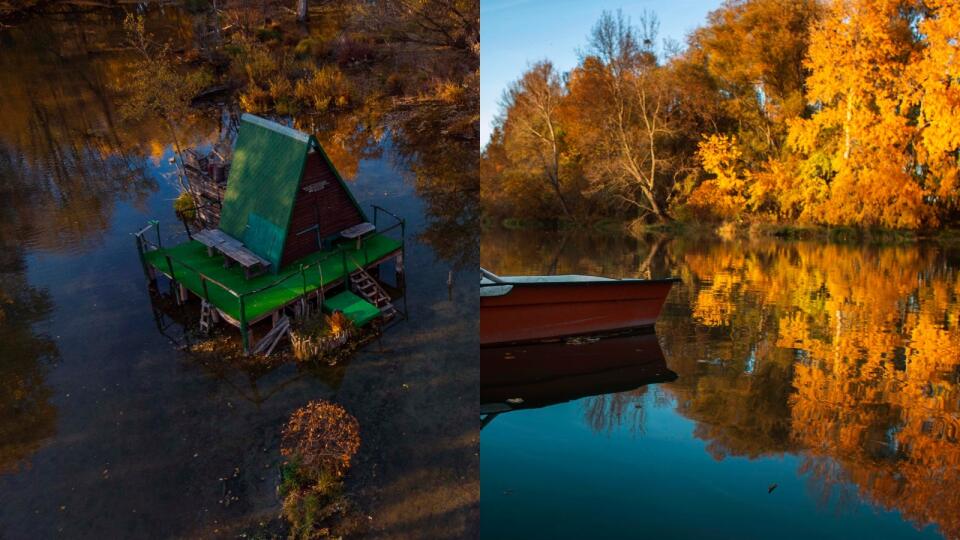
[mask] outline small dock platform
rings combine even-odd
[[[353,242],[343,243],[336,250],[316,252],[280,270],[277,275],[267,274],[246,280],[243,268],[236,265],[225,267],[223,255],[209,255],[206,246],[196,241],[186,242],[172,247],[146,251],[144,257],[146,263],[169,278],[181,284],[194,294],[216,306],[227,321],[238,327],[244,318],[248,324],[253,324],[276,311],[295,302],[300,298],[344,284],[344,279],[359,268],[370,268],[398,255],[402,247],[401,242],[385,235],[376,235],[366,238],[359,251]]]

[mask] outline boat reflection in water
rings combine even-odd
[[[481,408],[482,426],[486,426],[496,415],[509,411],[543,407],[586,397],[633,390],[649,384],[674,381],[678,376],[667,368],[656,334],[649,327],[624,332],[602,338],[573,338],[542,343],[481,348]]]

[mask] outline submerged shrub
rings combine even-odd
[[[372,62],[376,57],[376,49],[374,45],[371,41],[355,36],[345,36],[340,39],[335,48],[335,59],[340,66],[347,66],[351,64],[360,64]]]
[[[298,461],[306,471],[318,478],[324,473],[340,478],[349,470],[352,457],[360,447],[359,425],[356,419],[339,405],[320,400],[309,403],[292,414],[284,430],[281,447],[281,455]]]
[[[299,109],[297,101],[294,94],[294,88],[289,79],[281,75],[279,75],[270,80],[268,92],[273,103],[276,113],[282,115],[294,115]]]
[[[196,217],[196,204],[190,193],[186,192],[182,192],[173,202],[173,207],[177,216],[184,220],[191,221]]]
[[[289,459],[281,468],[282,478],[278,491],[283,498],[283,515],[290,525],[290,538],[316,538],[329,536],[329,530],[323,526],[335,515],[344,513],[348,504],[342,493],[342,478],[349,468],[351,459],[360,445],[359,428],[357,420],[338,405],[318,399],[293,412],[284,430],[281,446],[281,454]]]

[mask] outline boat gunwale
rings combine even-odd
[[[683,281],[676,277],[651,279],[635,278],[611,278],[592,281],[585,280],[581,281],[572,280],[568,281],[510,281],[510,277],[499,277],[503,282],[483,283],[480,284],[481,287],[492,287],[496,286],[501,287],[508,285],[516,287],[520,286],[524,287],[529,286],[539,287],[548,286],[564,286],[585,285],[589,286],[600,285],[608,286],[612,285],[635,284],[654,284],[677,283]],[[519,277],[541,277],[539,276],[516,276]]]

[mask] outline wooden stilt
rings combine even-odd
[[[179,284],[174,280],[170,280],[170,293],[173,297],[177,306],[181,305],[182,303],[179,292]]]
[[[397,254],[395,264],[395,270],[397,286],[399,288],[403,286],[404,278],[404,272],[403,255],[402,251]]]

